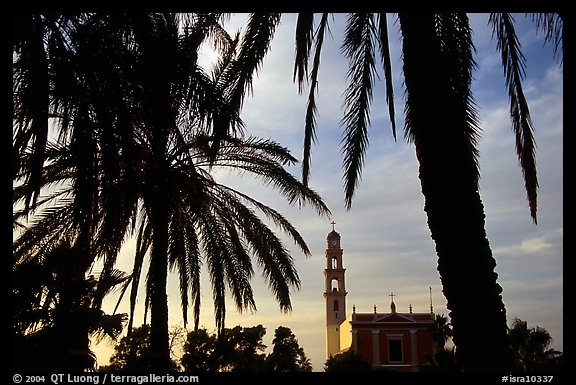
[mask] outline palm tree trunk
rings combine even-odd
[[[165,371],[169,371],[170,361],[169,346],[168,323],[168,302],[167,291],[168,257],[167,253],[168,247],[168,225],[166,213],[166,205],[163,204],[160,194],[155,194],[157,198],[150,208],[151,214],[151,221],[153,229],[152,244],[149,279],[148,287],[150,291],[151,322],[150,337],[151,361],[153,370]]]
[[[484,209],[479,192],[478,181],[479,177],[475,145],[474,133],[470,131],[471,124],[470,111],[464,111],[462,107],[464,96],[454,87],[455,75],[446,60],[461,60],[461,56],[446,57],[435,35],[438,27],[434,15],[412,15],[400,14],[400,21],[403,38],[404,73],[407,98],[406,117],[407,128],[415,144],[419,167],[419,174],[431,236],[435,242],[438,259],[438,268],[453,327],[454,339],[460,363],[465,371],[508,370],[512,365],[512,352],[508,343],[505,308],[501,295],[502,289],[497,282],[496,266],[486,234]]]
[[[167,283],[168,269],[168,215],[169,200],[168,174],[169,168],[166,157],[170,130],[175,127],[175,117],[171,95],[171,86],[174,74],[173,43],[170,27],[173,26],[157,14],[133,16],[135,38],[141,46],[144,77],[142,86],[143,92],[143,118],[146,127],[145,131],[149,143],[148,174],[145,178],[145,187],[144,200],[149,212],[152,229],[152,246],[148,284],[151,317],[150,334],[150,348],[152,369],[167,372],[170,366]]]
[[[169,204],[168,167],[165,152],[167,138],[163,129],[165,116],[164,111],[159,105],[156,109],[150,108],[153,112],[152,119],[150,162],[150,168],[147,177],[144,199],[148,207],[152,232],[151,256],[148,281],[148,290],[151,319],[150,330],[150,348],[152,369],[162,371],[168,371],[170,366],[167,283],[168,269],[168,232]]]

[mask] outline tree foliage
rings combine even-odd
[[[75,277],[72,270],[73,260],[80,257],[67,239],[61,239],[57,244],[47,248],[40,252],[24,256],[14,263],[12,295],[13,303],[14,358],[15,368],[26,370],[96,370],[96,356],[90,348],[91,340],[98,342],[106,338],[113,341],[119,336],[128,314],[106,314],[99,308],[98,300],[118,286],[125,284],[129,277],[123,272],[115,270],[108,274],[92,275],[82,278]]]
[[[263,353],[266,348],[262,340],[267,331],[261,324],[253,327],[245,327],[237,326],[231,329],[226,328],[222,334],[209,334],[206,329],[201,329],[188,333],[187,340],[184,346],[184,353],[181,359],[181,363],[185,371],[194,372],[307,372],[313,370],[310,362],[296,338],[290,329],[282,326],[276,329],[272,352],[267,355]]]
[[[324,368],[326,372],[372,372],[372,365],[367,361],[363,359],[356,353],[352,349],[345,352],[334,356],[330,356],[326,362]]]
[[[435,316],[433,325],[430,331],[432,336],[433,340],[439,348],[444,348],[446,343],[452,336],[452,330],[451,325],[448,319],[445,315],[441,314],[436,314]]]
[[[212,359],[216,346],[217,335],[213,334],[209,334],[205,328],[201,328],[188,333],[184,347],[184,353],[180,361],[182,366],[186,372],[206,372],[215,371],[217,363]]]
[[[266,357],[266,371],[279,372],[308,372],[312,371],[312,366],[303,349],[299,344],[295,336],[289,328],[280,326],[275,331],[275,335],[273,341],[274,346],[272,352]]]
[[[122,338],[114,349],[114,353],[111,358],[108,366],[101,368],[101,371],[121,372],[142,373],[154,371],[153,361],[151,357],[150,340],[150,325],[143,325],[133,329],[131,334]],[[173,361],[171,363],[171,370],[175,372],[179,365]]]
[[[553,338],[545,328],[538,326],[529,328],[527,322],[516,317],[508,329],[509,342],[515,358],[515,370],[519,372],[553,372],[562,370],[563,362],[563,353],[549,347]],[[438,372],[451,372],[463,370],[457,358],[456,348],[443,346],[451,334],[451,328],[447,318],[442,315],[437,315],[432,331],[433,337],[438,347],[432,356],[428,356],[428,365],[422,366],[420,370]]]
[[[515,359],[516,369],[523,372],[538,372],[557,371],[562,369],[563,361],[563,354],[549,347],[553,339],[547,330],[539,326],[529,328],[527,322],[515,317],[509,330],[510,342],[515,354]]]
[[[273,141],[244,136],[240,114],[245,95],[250,91],[253,76],[259,69],[280,16],[276,14],[254,14],[239,45],[222,27],[222,14],[176,14],[172,13],[118,14],[83,13],[70,15],[28,14],[18,16],[14,23],[13,60],[13,136],[14,226],[24,229],[14,243],[15,256],[44,247],[65,235],[81,253],[73,265],[76,276],[83,276],[96,261],[103,263],[105,275],[112,271],[123,243],[131,236],[138,237],[131,280],[130,332],[145,256],[149,254],[145,307],[150,309],[151,344],[158,369],[169,369],[167,276],[171,270],[178,274],[184,323],[191,304],[197,329],[200,311],[200,265],[205,263],[210,279],[217,327],[221,333],[225,325],[226,295],[230,293],[237,311],[256,310],[251,284],[254,259],[282,311],[291,311],[290,291],[301,284],[292,259],[280,238],[262,221],[265,216],[286,234],[306,256],[311,254],[302,236],[278,211],[215,179],[214,170],[228,169],[251,175],[277,190],[291,204],[311,204],[321,216],[330,214],[320,196],[292,176],[285,167],[297,162],[288,149]],[[212,42],[222,55],[211,74],[198,64],[198,52],[205,42]]]

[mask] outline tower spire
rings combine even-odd
[[[432,314],[433,312],[432,296],[432,290],[430,285],[429,289],[430,301],[430,310]]]

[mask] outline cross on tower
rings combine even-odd
[[[392,291],[389,295],[391,298],[392,302],[393,302],[395,294],[394,295]]]
[[[331,223],[333,227],[333,231],[335,231],[334,225],[337,223],[334,221],[331,222]]]

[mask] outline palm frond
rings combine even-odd
[[[311,154],[311,144],[316,142],[316,115],[317,117],[316,97],[318,82],[318,76],[320,64],[320,56],[324,38],[325,31],[329,31],[328,18],[328,13],[323,13],[316,35],[316,40],[313,67],[310,79],[310,89],[309,93],[305,120],[304,149],[302,171],[302,181],[306,187],[308,184],[310,174]]]
[[[113,259],[104,263],[104,268],[98,276],[97,281],[96,288],[93,294],[92,301],[92,307],[95,309],[100,309],[104,298],[109,294],[113,292],[120,291],[122,297],[130,283],[132,278],[132,276],[120,270],[114,269]]]
[[[551,42],[553,45],[554,57],[560,60],[560,64],[563,65],[563,18],[562,14],[556,13],[535,13],[530,15],[536,24],[537,29],[545,33],[545,42]]]
[[[249,196],[228,186],[220,185],[217,188],[221,190],[220,194],[227,193],[227,198],[220,198],[230,203],[231,207],[236,207],[235,211],[236,211],[238,215],[242,214],[237,209],[244,207],[242,203],[235,198],[235,196],[254,206],[268,218],[272,220],[274,224],[287,234],[302,251],[307,256],[311,255],[310,251],[304,239],[296,229],[281,213]]]
[[[116,302],[116,304],[113,310],[112,314],[116,314],[121,303],[129,287],[131,287],[133,276],[131,273],[130,275],[128,275],[126,280],[123,283],[122,287],[119,289],[120,293]]]
[[[293,76],[293,80],[297,81],[299,93],[302,93],[303,89],[304,81],[308,76],[308,60],[313,40],[314,13],[299,13],[297,18],[295,36],[295,60]]]
[[[127,335],[130,335],[132,328],[137,297],[140,280],[141,277],[144,258],[150,247],[152,236],[151,238],[152,229],[148,222],[142,217],[136,243],[136,251],[132,273],[132,284],[130,298],[130,307],[128,327]]]
[[[286,149],[270,141],[250,140],[239,146],[241,147],[230,147],[224,148],[213,165],[222,168],[228,168],[240,172],[245,172],[251,174],[255,177],[263,180],[265,184],[270,185],[274,188],[278,189],[282,195],[286,197],[289,203],[293,204],[297,203],[301,206],[307,203],[311,203],[319,215],[329,215],[330,211],[317,193],[300,182],[281,165],[278,160],[285,161],[289,161],[293,159],[289,154]]]
[[[467,15],[463,13],[440,14],[436,16],[436,27],[443,59],[442,63],[448,76],[447,86],[452,95],[450,100],[454,106],[455,121],[462,122],[462,130],[472,154],[476,170],[478,170],[478,152],[476,148],[480,129],[477,111],[471,89],[471,85],[473,78],[472,73],[476,66],[474,58],[475,48],[472,39],[472,34]],[[479,171],[476,171],[475,180],[479,179]]]
[[[228,223],[232,223],[242,232],[242,237],[250,247],[256,258],[270,289],[275,296],[282,310],[287,311],[291,310],[290,295],[290,287],[299,288],[300,280],[293,264],[293,258],[288,252],[280,240],[271,229],[262,222],[254,212],[239,201],[233,195],[223,194],[215,207],[222,207],[229,206],[233,215],[229,217]],[[276,221],[281,219],[275,216]]]
[[[243,242],[240,238],[232,221],[229,214],[222,218],[228,233],[227,252],[228,258],[225,259],[226,274],[230,290],[238,312],[249,311],[256,311],[256,306],[250,281],[254,273],[250,257],[246,250]]]
[[[179,275],[181,304],[184,326],[188,324],[188,316],[189,292],[193,303],[194,326],[197,330],[199,322],[200,298],[200,280],[201,258],[194,220],[183,202],[183,206],[177,206],[176,210],[170,223],[169,236],[169,265],[172,270],[177,270]]]
[[[44,195],[39,196],[35,208],[39,210],[44,207],[49,207],[52,205],[58,204],[62,199],[67,199],[71,193],[71,188],[68,186],[55,190],[49,194],[44,196]],[[16,225],[18,221],[24,219],[27,221],[31,212],[31,207],[27,209],[23,207],[19,210],[13,211],[13,224]],[[15,186],[13,190],[13,198],[14,200],[13,207],[19,207],[26,191],[24,186]],[[22,228],[26,228],[26,226],[22,224]]]
[[[245,33],[240,43],[237,57],[234,62],[231,74],[228,78],[230,86],[226,88],[230,102],[234,110],[239,110],[243,103],[245,95],[251,92],[253,76],[258,73],[264,58],[270,48],[270,45],[276,29],[280,21],[280,14],[276,13],[256,13],[250,15]]]
[[[341,142],[343,155],[344,178],[345,186],[345,201],[347,209],[351,208],[353,196],[361,175],[364,159],[369,142],[368,137],[368,128],[370,124],[370,108],[374,78],[376,74],[375,65],[374,40],[376,32],[372,14],[355,13],[350,15],[347,21],[344,41],[342,47],[343,52],[349,59],[350,65],[347,75],[347,84],[344,97],[346,111],[341,122],[345,129],[344,137]]]
[[[32,219],[31,223],[19,237],[13,241],[13,264],[24,263],[41,255],[49,248],[59,243],[62,238],[74,234],[73,227],[71,219],[73,211],[71,200],[67,199],[63,199],[58,205],[46,208]]]
[[[396,139],[396,127],[395,120],[394,97],[393,87],[392,68],[391,64],[388,37],[387,17],[385,13],[378,14],[378,40],[380,51],[380,55],[383,63],[386,86],[386,101],[388,105],[389,114],[392,127],[392,131],[395,141]]]
[[[512,127],[515,137],[517,155],[523,174],[531,216],[535,224],[537,223],[537,195],[538,185],[535,154],[536,147],[533,134],[534,127],[532,123],[528,104],[523,91],[522,80],[525,75],[525,58],[522,53],[520,43],[515,33],[513,16],[504,12],[503,14],[491,14],[489,20],[493,29],[493,35],[497,41],[497,47],[500,53],[510,100],[510,114],[512,122]]]
[[[226,270],[224,264],[226,258],[225,235],[221,225],[211,212],[204,209],[198,215],[198,220],[200,236],[202,240],[204,254],[206,259],[212,290],[214,309],[215,323],[219,336],[223,331],[225,326],[226,304],[225,306],[226,289],[225,285],[226,281]]]
[[[217,158],[212,164],[215,166],[223,166],[232,161],[243,159],[243,162],[249,164],[253,162],[257,162],[259,159],[276,164],[280,166],[293,165],[299,161],[291,154],[289,149],[272,140],[255,137],[252,136],[246,139],[227,138],[227,142],[221,148]],[[191,142],[191,145],[197,145],[201,146],[205,138],[198,138],[200,142]],[[199,167],[208,163],[200,161],[196,162]],[[198,152],[199,158],[202,158],[202,153]]]
[[[92,309],[94,321],[90,323],[91,327],[90,331],[95,340],[96,343],[100,343],[106,337],[113,341],[115,341],[121,334],[125,323],[128,317],[125,313],[109,315],[100,310]]]
[[[115,269],[111,269],[110,271],[103,271],[99,274],[98,279],[99,284],[103,292],[103,297],[112,292],[119,289],[117,286],[122,284],[129,280],[131,277],[130,275],[123,271]]]
[[[297,289],[300,287],[300,280],[294,266],[294,260],[279,240],[272,231],[254,216],[248,216],[247,213],[245,218],[249,221],[250,227],[244,226],[245,236],[250,244],[255,254],[258,264],[262,270],[262,273],[267,282],[270,289],[275,296],[281,310],[285,312],[291,311],[292,307],[290,297],[290,288],[293,287]]]
[[[198,330],[199,325],[200,313],[201,298],[200,275],[202,263],[199,246],[199,240],[197,236],[195,222],[189,216],[186,220],[184,228],[185,233],[186,247],[187,264],[190,276],[188,280],[193,306],[194,330]]]
[[[220,64],[226,63],[226,67],[221,67],[218,76],[219,91],[221,91],[228,103],[228,108],[223,109],[218,113],[214,115],[213,124],[213,130],[215,138],[211,151],[211,160],[219,150],[221,139],[229,133],[231,120],[235,120],[231,114],[238,114],[242,108],[245,96],[252,92],[252,79],[257,74],[270,47],[275,30],[280,21],[280,14],[272,13],[257,13],[250,15],[245,33],[237,48],[237,55],[231,56],[235,52],[231,50],[224,52],[226,57]]]
[[[168,258],[169,268],[172,270],[177,270],[179,274],[180,288],[180,294],[183,311],[183,315],[184,327],[187,323],[188,290],[189,286],[188,279],[190,275],[189,267],[187,263],[184,236],[184,224],[183,211],[178,206],[175,211],[171,215],[169,222],[168,237]]]

